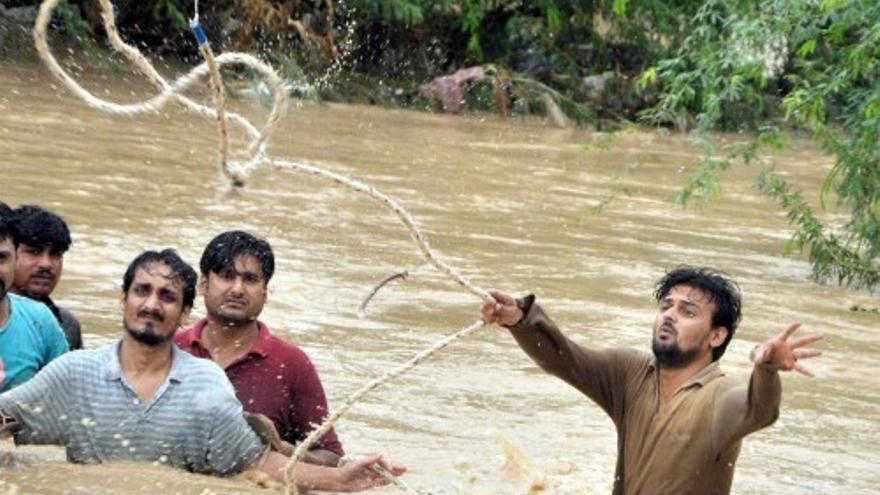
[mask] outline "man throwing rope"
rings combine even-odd
[[[618,456],[613,495],[729,495],[735,465],[743,437],[773,423],[779,415],[781,384],[778,372],[794,370],[812,376],[799,360],[820,356],[820,352],[805,347],[823,338],[820,333],[792,339],[800,324],[793,324],[755,349],[751,358],[755,365],[748,383],[741,383],[724,375],[718,362],[733,337],[740,319],[741,301],[736,285],[710,269],[683,267],[669,272],[659,281],[654,295],[660,306],[653,326],[652,353],[620,348],[596,349],[579,346],[562,334],[531,295],[517,300],[502,292],[492,292],[498,303],[484,303],[480,313],[486,323],[498,323],[508,328],[522,349],[545,371],[566,381],[596,402],[613,419],[618,431]]]
[[[196,273],[174,250],[146,251],[133,260],[124,275],[120,300],[124,331],[121,340],[101,348],[69,353],[55,360],[29,381],[0,396],[0,436],[13,433],[17,443],[65,444],[69,461],[91,463],[119,460],[137,460],[167,464],[196,472],[223,475],[258,469],[281,481],[288,458],[266,448],[244,420],[242,408],[222,370],[209,361],[193,357],[172,345],[172,336],[191,309],[195,295]],[[292,477],[298,488],[350,492],[388,483],[371,466],[377,463],[397,476],[404,469],[390,465],[378,456],[363,458],[338,468],[298,463]]]

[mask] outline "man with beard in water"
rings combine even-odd
[[[0,396],[0,433],[14,433],[16,443],[49,443],[66,445],[68,459],[73,462],[90,463],[119,460],[137,460],[161,463],[201,473],[228,475],[251,469],[260,470],[280,481],[288,458],[263,446],[260,440],[244,420],[242,408],[222,370],[209,361],[194,357],[178,349],[170,340],[191,309],[195,296],[196,274],[172,249],[145,252],[134,259],[124,275],[120,300],[124,332],[120,341],[97,349],[69,353],[52,362],[28,382]],[[299,488],[334,491],[357,491],[387,483],[371,466],[378,463],[396,475],[404,471],[374,455],[337,468],[298,463],[292,477]]]
[[[71,245],[71,239],[67,223],[59,216],[36,205],[22,205],[13,211],[13,223],[17,244],[17,265],[12,292],[44,303],[52,312],[64,331],[71,350],[82,349],[82,343],[80,323],[69,310],[56,304],[50,296],[59,282],[62,272],[64,255]]]
[[[42,368],[54,359],[67,352],[68,346],[61,328],[46,306],[26,298],[10,293],[15,275],[17,244],[12,226],[8,223],[11,216],[11,210],[0,202],[0,392],[4,392],[29,380]]]
[[[660,307],[654,322],[651,354],[630,349],[582,347],[564,336],[531,296],[516,300],[503,292],[492,292],[498,303],[484,303],[480,313],[485,322],[505,325],[525,352],[544,370],[566,381],[596,402],[612,419],[618,431],[618,455],[613,495],[728,495],[743,436],[772,424],[778,418],[782,392],[778,372],[794,370],[809,376],[813,376],[798,360],[819,356],[819,351],[804,348],[823,337],[817,334],[792,339],[800,324],[793,324],[752,351],[753,370],[748,384],[726,377],[717,364],[733,337],[740,319],[741,304],[739,291],[732,282],[708,268],[681,267],[666,274],[658,283],[655,294]]]

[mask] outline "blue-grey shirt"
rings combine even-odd
[[[97,349],[68,353],[53,361],[29,381],[0,396],[0,409],[16,418],[24,427],[16,436],[16,443],[48,443],[65,445],[70,462],[91,463],[118,460],[157,461],[196,472],[225,475],[237,473],[257,459],[264,448],[259,439],[243,419],[242,409],[224,372],[213,361],[196,358],[172,346],[172,363],[169,375],[148,404],[142,403],[128,382],[121,368],[118,356],[120,341]]]

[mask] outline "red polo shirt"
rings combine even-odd
[[[305,439],[308,433],[323,422],[328,413],[326,397],[315,367],[305,353],[298,347],[274,336],[264,323],[257,321],[259,334],[248,353],[228,366],[225,371],[245,411],[263,414],[273,421],[283,439],[295,445]],[[198,357],[211,359],[211,354],[200,340],[208,319],[202,319],[189,329],[178,331],[174,337],[175,343],[182,349]],[[335,433],[332,429],[313,445],[311,449],[326,449],[343,457],[344,451]]]

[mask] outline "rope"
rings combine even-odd
[[[382,376],[372,379],[353,394],[317,428],[310,433],[296,448],[289,462],[285,467],[284,477],[285,481],[284,494],[288,495],[300,493],[297,487],[291,481],[295,466],[303,457],[311,446],[332,428],[335,424],[353,405],[367,394],[386,382],[406,373],[424,360],[450,344],[471,334],[485,326],[483,321],[479,320],[472,325],[442,339],[429,348],[420,352],[408,361]]]
[[[243,178],[231,172],[228,162],[228,132],[225,114],[225,92],[222,79],[214,55],[207,37],[199,21],[198,14],[198,5],[196,4],[194,17],[190,21],[190,27],[198,42],[200,51],[209,68],[214,95],[214,99],[218,126],[218,138],[220,144],[218,148],[219,160],[221,170],[235,187],[243,187],[245,183]]]
[[[217,120],[220,142],[219,158],[222,172],[236,185],[243,185],[253,170],[266,163],[276,168],[319,176],[369,196],[395,213],[407,229],[419,248],[421,255],[433,266],[467,290],[486,302],[495,302],[487,291],[474,285],[453,268],[437,257],[412,217],[397,201],[369,185],[316,165],[269,158],[265,151],[270,131],[277,123],[287,105],[287,93],[280,78],[272,68],[251,55],[240,53],[223,53],[215,58],[206,39],[199,38],[200,50],[206,60],[170,84],[166,81],[137,49],[125,43],[118,34],[112,5],[109,0],[98,0],[102,10],[102,18],[111,45],[129,60],[160,89],[160,93],[143,102],[132,104],[119,104],[100,99],[81,86],[62,69],[49,48],[46,34],[51,15],[61,0],[43,0],[33,31],[37,52],[53,75],[90,106],[106,113],[132,116],[137,114],[157,112],[173,99],[198,115]],[[259,73],[273,90],[275,96],[272,109],[262,129],[258,129],[240,114],[225,111],[225,97],[219,70],[220,65],[245,65]],[[382,384],[404,374],[422,361],[455,341],[465,337],[486,325],[483,321],[479,321],[444,338],[388,373],[372,380],[352,395],[298,446],[285,468],[285,494],[290,495],[291,485],[297,495],[299,491],[291,481],[295,466],[315,442],[319,439],[361,398]],[[227,119],[242,127],[252,139],[247,149],[251,159],[245,164],[235,164],[228,160],[228,132],[226,128]],[[184,96],[182,92],[201,81],[209,73],[214,83],[215,109],[200,104]],[[198,2],[192,24],[198,25]]]
[[[206,118],[218,119],[218,111],[187,98],[182,92],[200,82],[211,71],[207,63],[200,64],[170,85],[137,49],[125,43],[120,37],[116,28],[112,4],[107,0],[98,0],[102,8],[102,17],[110,45],[125,56],[142,73],[160,89],[160,93],[145,101],[134,104],[119,104],[100,99],[81,86],[63,70],[49,48],[46,35],[52,12],[62,0],[46,0],[41,5],[35,25],[34,34],[36,51],[52,74],[57,78],[73,93],[95,109],[108,113],[131,116],[140,114],[157,112],[173,98],[187,109]],[[244,117],[231,112],[226,115],[228,119],[242,127],[252,139],[248,148],[249,162],[242,164],[228,162],[224,168],[224,174],[237,178],[233,182],[242,182],[266,159],[265,148],[269,133],[280,118],[287,105],[287,93],[280,78],[272,68],[255,57],[242,53],[224,53],[215,58],[216,65],[244,65],[259,73],[273,90],[276,98],[265,126],[259,130]]]
[[[401,279],[405,280],[408,276],[408,270],[404,270],[392,274],[386,277],[375,286],[373,288],[362,301],[357,310],[358,317],[362,318],[366,317],[366,308],[374,296],[387,284],[396,279]]]

